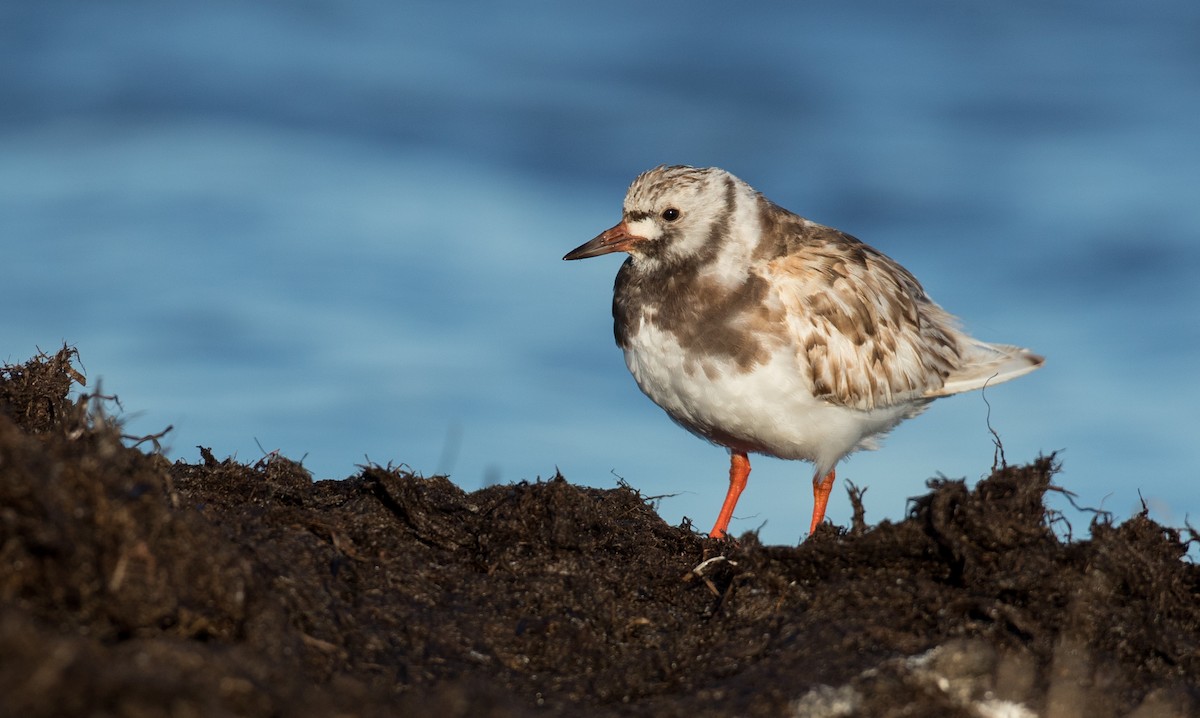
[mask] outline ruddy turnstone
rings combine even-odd
[[[875,439],[924,409],[934,399],[1014,379],[1040,367],[1045,359],[1021,347],[981,342],[959,330],[956,319],[931,300],[915,277],[892,259],[848,234],[810,221],[777,206],[732,174],[717,168],[661,166],[637,176],[626,194],[621,222],[563,256],[568,261],[621,251],[629,254],[616,276],[613,304],[616,340],[640,389],[685,429],[731,451],[729,489],[710,536],[723,537],[750,472],[749,452],[814,463],[812,533],[823,520],[838,461],[855,450],[876,448]]]

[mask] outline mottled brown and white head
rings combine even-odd
[[[750,186],[720,168],[698,168],[687,166],[661,166],[642,173],[631,185],[624,201],[622,222],[565,255],[566,260],[589,258],[619,251],[627,252],[638,269],[651,270],[693,263],[712,262],[739,234],[739,227],[753,232],[757,226],[745,226],[754,221],[759,196]]]

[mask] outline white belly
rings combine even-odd
[[[627,365],[642,391],[686,429],[715,443],[734,449],[814,462],[819,472],[827,472],[845,455],[859,448],[876,448],[870,437],[886,432],[907,417],[919,412],[924,405],[904,405],[864,411],[831,404],[814,398],[807,369],[801,364],[793,347],[783,346],[771,354],[770,360],[745,371],[729,358],[698,358],[685,352],[670,333],[663,332],[650,322],[644,322],[630,339],[625,355]]]

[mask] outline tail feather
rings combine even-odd
[[[1029,373],[1044,365],[1044,357],[1033,353],[1027,349],[1011,345],[985,343],[977,341],[969,347],[959,368],[950,374],[941,388],[925,394],[931,398],[951,395],[1002,383]]]

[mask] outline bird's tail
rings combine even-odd
[[[963,363],[949,375],[941,388],[927,393],[930,398],[951,395],[1005,382],[1032,372],[1043,365],[1045,358],[1027,349],[1011,345],[993,344],[972,340],[963,357]]]

